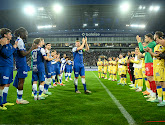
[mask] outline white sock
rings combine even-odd
[[[4,93],[8,93],[9,87],[4,87],[3,91]]]
[[[153,96],[151,97],[156,97],[156,93],[153,92]]]
[[[150,91],[150,95],[152,95],[153,91],[152,93],[152,90],[148,90]]]
[[[23,95],[23,90],[19,90],[17,89],[18,96],[19,95]],[[22,99],[23,98],[19,99],[17,98],[18,101],[21,101]]]
[[[61,85],[62,82],[62,76],[60,74],[59,79]]]
[[[52,80],[56,81],[55,80],[56,75],[54,75],[53,77],[52,75]],[[54,83],[53,82],[53,84],[54,84]]]
[[[146,91],[150,92],[149,91],[149,90],[146,86]]]
[[[142,87],[139,87],[139,90],[142,90]]]
[[[42,85],[41,85],[39,87],[39,91],[40,89],[43,93],[44,90],[44,86]],[[41,96],[40,94],[39,97]]]
[[[37,84],[33,84],[33,94],[34,94],[36,90],[37,92]],[[34,95],[34,97],[36,96],[38,95]]]
[[[158,100],[162,101],[162,97],[158,97]]]
[[[81,78],[82,84],[85,84],[85,78]]]
[[[77,85],[78,85],[78,79],[75,78],[74,80],[74,84]]]

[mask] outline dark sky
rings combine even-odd
[[[59,3],[63,5],[71,5],[88,4],[119,4],[124,1],[130,1],[131,3],[138,4],[143,4],[148,5],[157,4],[157,3],[161,5],[163,1],[165,2],[165,0],[4,0],[0,0],[0,10],[9,9],[21,8],[22,7],[27,5],[28,4],[32,4],[36,6],[49,6],[53,4],[54,3]]]
[[[21,7],[26,5],[28,4],[32,4],[36,6],[49,6],[53,4],[51,3],[59,3],[63,5],[68,5],[83,4],[110,4],[115,3],[114,1],[116,0],[0,0],[0,9],[2,10],[6,9],[10,9],[21,8]]]

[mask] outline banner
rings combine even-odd
[[[129,34],[125,33],[121,34],[118,33],[118,34],[110,32],[74,32],[70,33],[58,33],[44,34],[32,34],[28,36],[30,37],[34,37],[43,35],[41,36],[45,38],[49,38],[64,37],[86,37],[84,36],[91,37],[134,37],[137,35],[133,34]]]

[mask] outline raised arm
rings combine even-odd
[[[76,49],[78,50],[76,51],[82,50],[84,48],[85,42],[86,42],[84,38],[82,40],[82,45]]]
[[[136,37],[138,44],[140,52],[144,53],[145,52],[143,48],[141,37],[140,38],[138,34]]]
[[[85,47],[86,45],[85,51],[89,51],[89,47],[87,41],[87,37],[85,37]]]

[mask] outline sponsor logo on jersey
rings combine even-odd
[[[27,72],[25,71],[23,71],[23,74],[27,74]]]
[[[5,76],[3,76],[3,79],[9,79],[9,77]]]

